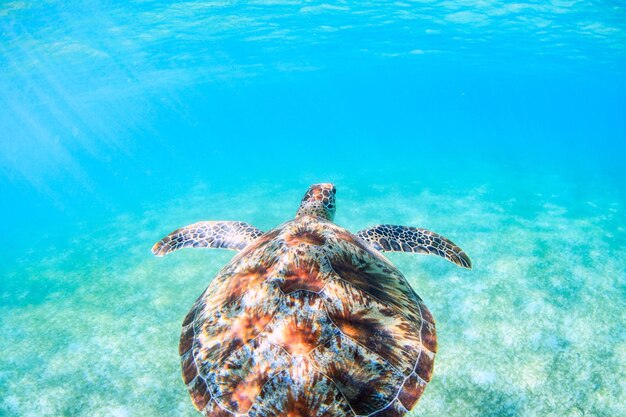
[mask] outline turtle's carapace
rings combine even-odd
[[[306,192],[294,219],[266,233],[244,222],[201,222],[177,230],[153,246],[153,253],[161,256],[183,247],[208,247],[240,250],[237,256],[226,265],[197,300],[184,321],[179,347],[183,376],[195,407],[207,416],[290,417],[403,416],[415,405],[431,377],[437,345],[434,318],[403,276],[380,252],[401,251],[438,255],[469,269],[472,264],[465,253],[450,240],[427,230],[401,226],[379,225],[354,234],[332,223],[336,207],[334,184],[315,184]]]

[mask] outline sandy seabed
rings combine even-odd
[[[513,188],[495,183],[472,187],[374,184],[338,185],[337,223],[353,231],[384,222],[425,227],[452,239],[470,255],[475,268],[469,272],[435,257],[395,253],[389,255],[436,317],[439,349],[433,378],[411,416],[626,416],[624,403],[626,374],[625,297],[626,222],[621,192],[605,184],[589,188],[582,199],[576,185],[554,177],[540,185],[531,180]],[[85,224],[61,236],[41,236],[9,250],[3,263],[0,296],[0,414],[10,416],[197,416],[181,380],[177,348],[181,321],[195,300],[233,253],[228,251],[185,250],[161,259],[151,256],[151,244],[176,227],[204,219],[244,220],[266,230],[292,217],[306,185],[287,190],[261,186],[235,195],[212,195],[202,184],[178,199],[97,225]]]

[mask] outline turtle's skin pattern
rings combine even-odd
[[[471,261],[467,255],[457,246],[453,242],[438,234],[425,229],[412,227],[388,225],[378,225],[378,226],[358,232],[357,236],[368,242],[377,250],[390,251],[398,251],[431,254],[443,257],[460,266],[467,268],[471,268]]]
[[[153,253],[158,256],[162,256],[179,249],[186,247],[192,247],[199,248],[204,247],[234,249],[242,249],[264,233],[260,230],[244,222],[200,222],[176,230],[155,244],[153,248]]]
[[[183,377],[195,407],[207,416],[285,417],[401,417],[414,407],[431,378],[437,345],[434,320],[430,312],[402,275],[380,252],[388,251],[434,254],[471,270],[471,260],[455,243],[436,233],[416,227],[383,224],[364,229],[354,234],[332,223],[336,208],[334,184],[313,184],[305,194],[294,219],[266,233],[242,221],[203,221],[175,230],[152,247],[153,254],[163,256],[184,247],[226,248],[241,251],[217,276],[196,302],[184,320],[179,347]]]
[[[380,253],[359,237],[321,217],[301,215],[254,240],[226,265],[196,302],[184,321],[179,347],[184,380],[196,408],[207,416],[291,417],[372,416],[381,417],[402,416],[416,404],[431,376],[437,347],[434,320],[428,309],[411,288],[402,274]]]

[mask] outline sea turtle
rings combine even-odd
[[[458,246],[436,233],[412,227],[381,225],[359,231],[356,235],[332,223],[336,207],[334,184],[313,184],[306,193],[293,220],[265,233],[247,223],[226,221],[196,223],[174,231],[153,246],[153,254],[161,256],[184,247],[226,248],[240,251],[219,273],[197,300],[183,322],[179,348],[183,378],[195,407],[206,416],[293,417],[375,416],[380,417],[402,416],[413,408],[431,377],[437,345],[433,316],[396,267],[380,253],[386,251],[399,251],[440,255],[464,268],[471,268],[470,259]]]

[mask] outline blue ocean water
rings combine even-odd
[[[625,416],[626,198],[626,7],[619,2],[543,1],[516,2],[447,0],[334,2],[283,0],[248,1],[2,2],[0,11],[0,229],[4,242],[0,265],[0,416],[197,416],[181,380],[177,347],[181,321],[195,300],[233,253],[225,251],[185,250],[159,260],[149,252],[152,244],[175,228],[201,220],[242,220],[267,230],[293,217],[305,189],[314,182],[335,182],[338,202],[336,223],[353,231],[384,222],[429,228],[453,240],[471,256],[475,269],[466,272],[438,258],[398,253],[388,254],[437,318],[439,349],[433,378],[411,416]]]

